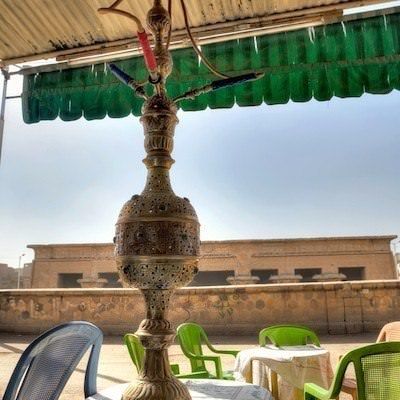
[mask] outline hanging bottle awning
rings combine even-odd
[[[196,111],[208,108],[229,108],[235,106],[255,106],[264,103],[271,105],[286,103],[290,100],[297,102],[306,102],[311,100],[326,101],[334,97],[358,97],[365,93],[384,94],[400,87],[400,12],[362,19],[280,33],[234,40],[202,46],[203,52],[216,67],[227,74],[236,75],[256,70],[265,72],[265,77],[256,81],[202,95],[195,99],[180,101],[180,107],[187,111]],[[90,66],[25,75],[22,101],[24,122],[34,123],[44,120],[52,120],[58,117],[65,121],[77,120],[82,117],[88,120],[101,119],[105,117],[120,118],[130,115],[139,115],[143,100],[135,97],[131,89],[120,83],[107,69],[105,63]],[[215,78],[199,60],[192,48],[172,50],[175,69],[168,80],[167,89],[172,97],[211,81]],[[142,57],[135,57],[115,63],[138,81],[147,79]]]

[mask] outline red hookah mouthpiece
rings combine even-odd
[[[153,74],[157,72],[157,64],[156,59],[150,45],[147,34],[145,31],[139,32],[138,30],[137,35],[138,39],[140,43],[143,53],[146,65],[150,73],[154,73]]]

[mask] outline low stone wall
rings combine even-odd
[[[209,334],[240,335],[257,335],[260,329],[269,325],[287,323],[308,325],[320,333],[339,334],[378,331],[382,325],[389,321],[400,319],[400,281],[396,280],[365,281],[328,283],[289,284],[184,288],[178,291],[172,301],[169,318],[175,325],[189,320],[201,323]],[[16,333],[39,333],[63,321],[78,320],[90,321],[101,327],[106,334],[123,334],[129,331],[134,331],[144,316],[144,303],[139,291],[131,289],[29,289],[27,290],[0,290],[0,331]]]

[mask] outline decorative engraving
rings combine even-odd
[[[175,195],[171,187],[169,176],[169,170],[173,163],[170,153],[173,148],[173,137],[176,124],[176,107],[162,94],[156,94],[145,103],[141,120],[145,133],[145,147],[147,156],[144,162],[149,171],[145,187],[141,195],[135,195],[123,206],[116,225],[115,252],[118,271],[124,286],[138,287],[142,292],[146,303],[146,319],[141,323],[137,333],[145,349],[144,365],[137,382],[132,382],[122,397],[126,400],[148,399],[167,400],[189,400],[190,396],[185,386],[172,376],[169,367],[167,348],[174,339],[175,333],[166,318],[170,298],[173,290],[189,283],[197,272],[198,259],[200,252],[199,223],[194,209],[187,198],[181,198]]]
[[[172,193],[162,193],[162,190],[168,190],[168,184],[162,179],[158,179],[153,183],[149,184],[144,191],[145,195],[136,195],[124,205],[120,212],[118,222],[120,223],[140,220],[141,217],[148,219],[154,217],[166,217],[183,220],[193,220],[197,224],[197,216],[189,201],[176,196]]]
[[[140,289],[155,289],[162,290],[176,288],[186,285],[190,282],[198,271],[196,261],[194,260],[183,262],[176,261],[174,264],[170,263],[155,263],[151,261],[148,263],[136,262],[132,259],[130,263],[128,259],[119,256],[116,261],[121,260],[121,262],[118,266],[119,273],[123,282],[128,285],[136,287]]]
[[[169,170],[174,162],[171,156],[174,144],[173,140],[175,127],[178,122],[176,104],[166,96],[165,82],[172,69],[172,57],[163,42],[170,27],[170,15],[162,5],[161,0],[155,0],[147,15],[147,23],[154,37],[154,51],[161,80],[154,83],[155,94],[146,100],[142,108],[142,116],[140,120],[144,129],[144,145],[147,155],[143,161],[149,171],[144,189],[140,195],[136,194],[123,206],[116,225],[115,246],[116,263],[123,285],[139,288],[144,295],[146,306],[146,317],[139,326],[137,333],[145,349],[144,365],[138,380],[130,385],[123,395],[122,400],[190,400],[189,392],[183,384],[171,375],[167,349],[174,339],[175,333],[167,319],[168,306],[173,290],[189,283],[197,272],[198,259],[200,253],[199,224],[196,213],[188,199],[175,196],[170,183]]]
[[[171,21],[169,14],[165,8],[162,5],[160,0],[155,0],[154,5],[149,11],[147,15],[147,25],[152,32],[155,39],[154,51],[162,78],[165,80],[171,73],[173,64],[172,62],[172,58],[168,50],[163,44],[163,39],[169,29]]]
[[[143,380],[139,380],[128,387],[124,393],[123,392],[122,400],[157,400],[164,399],[179,400],[183,399],[187,400],[191,399],[188,389],[177,379],[171,376],[167,379],[165,379],[165,374],[160,371],[162,370],[157,370],[158,372],[150,374],[142,372]],[[167,371],[170,366],[165,366],[162,371]]]
[[[199,237],[199,226],[191,221],[186,222],[168,221],[140,221],[134,222],[119,224],[116,231],[116,255],[121,256],[135,254],[136,256],[161,255],[167,255],[198,256],[200,244]]]

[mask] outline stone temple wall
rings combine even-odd
[[[269,325],[285,323],[301,324],[309,326],[320,333],[341,334],[368,331],[378,331],[382,325],[389,321],[398,320],[400,316],[400,281],[396,280],[325,283],[287,284],[234,286],[190,288],[179,289],[173,299],[169,318],[175,325],[188,321],[194,321],[201,324],[209,334],[238,335],[257,335],[260,329]],[[39,333],[63,321],[78,320],[90,321],[101,327],[106,334],[122,334],[135,331],[144,314],[143,300],[139,292],[133,289],[30,289],[26,290],[0,290],[0,332],[25,333]]]
[[[201,242],[201,255],[199,265],[200,272],[191,286],[201,286],[200,278],[202,274],[214,274],[214,279],[210,279],[207,284],[225,284],[228,276],[228,282],[233,284],[274,283],[271,276],[267,278],[261,275],[269,272],[277,277],[276,282],[296,282],[303,278],[298,275],[311,270],[322,281],[333,280],[343,280],[338,276],[341,271],[350,280],[363,279],[367,280],[384,279],[393,279],[398,276],[390,243],[396,236],[360,236],[350,237],[250,240],[206,241]],[[91,281],[92,287],[101,287],[104,283],[104,274],[116,272],[114,245],[110,243],[93,243],[91,244],[64,244],[30,245],[35,253],[32,270],[32,288],[58,288],[73,287],[73,285],[60,285],[60,276],[75,276],[75,282],[81,278],[87,283]],[[363,269],[362,277],[350,276],[347,271],[356,268]],[[215,275],[225,271],[226,275],[216,281]]]

